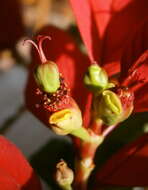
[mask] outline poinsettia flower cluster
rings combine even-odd
[[[78,104],[83,114],[83,122],[86,127],[90,124],[90,113],[92,102],[92,96],[85,88],[83,82],[84,73],[86,72],[89,65],[93,62],[99,62],[97,63],[105,68],[111,80],[115,81],[116,87],[114,90],[119,96],[124,107],[128,107],[131,102],[133,105],[133,113],[147,111],[148,107],[147,86],[147,70],[148,68],[147,63],[148,59],[147,44],[147,35],[146,37],[147,26],[146,13],[143,9],[143,12],[137,16],[136,12],[139,7],[137,6],[145,6],[147,1],[140,2],[138,1],[133,3],[128,1],[123,5],[119,3],[114,5],[120,11],[125,9],[126,15],[117,15],[117,18],[122,20],[125,26],[124,27],[125,31],[120,29],[118,20],[111,23],[113,16],[109,14],[113,13],[109,9],[113,8],[109,3],[100,1],[99,0],[97,6],[93,0],[89,3],[82,1],[71,1],[78,23],[79,28],[85,44],[88,50],[89,58],[78,49],[75,43],[68,34],[54,27],[48,26],[43,29],[39,34],[48,35],[53,39],[49,42],[44,42],[44,51],[47,59],[55,61],[66,82],[71,90],[71,94]],[[26,101],[29,109],[42,121],[48,126],[49,126],[48,120],[49,114],[45,109],[37,110],[34,106],[39,100],[34,96],[34,92],[37,86],[32,75],[34,69],[40,62],[35,52],[34,52],[30,75],[26,93]],[[124,180],[119,184],[115,181],[113,184],[123,185],[141,185],[139,177],[139,182],[138,180],[132,183],[128,184],[128,181]],[[99,12],[101,16],[96,15],[97,7]],[[138,22],[134,26],[136,18],[138,18]],[[131,20],[126,23],[128,16]],[[101,20],[101,18],[108,17],[107,19]],[[112,24],[112,28],[106,25]],[[142,37],[142,31],[146,31]],[[121,173],[120,178],[124,175]],[[99,178],[102,180],[100,173]],[[120,34],[120,38],[118,37],[118,33]],[[60,43],[60,47],[56,45]],[[113,183],[110,180],[109,184]],[[108,9],[107,12],[103,10]],[[99,35],[101,30],[101,36]],[[106,175],[108,172],[106,169]],[[145,18],[144,20],[140,18]],[[134,30],[130,30],[134,28]],[[126,161],[126,154],[125,159]]]
[[[72,97],[77,103],[79,106],[83,115],[83,125],[87,127],[91,124],[92,94],[84,87],[83,80],[84,75],[91,63],[96,63],[100,66],[105,69],[108,74],[110,80],[115,86],[109,90],[116,94],[120,99],[124,110],[132,107],[130,112],[135,113],[148,111],[148,54],[148,44],[147,9],[148,2],[145,0],[137,0],[133,1],[129,0],[123,1],[120,0],[114,1],[109,0],[105,1],[100,0],[98,1],[91,0],[87,1],[79,0],[70,0],[77,20],[78,26],[88,53],[88,56],[80,51],[76,44],[69,35],[65,32],[52,26],[48,26],[42,29],[39,33],[41,35],[49,36],[53,39],[50,41],[45,41],[43,45],[43,50],[47,60],[51,60],[57,64],[59,71],[64,79],[64,87],[69,88],[71,92],[68,96]],[[135,186],[147,186],[147,161],[148,143],[147,145],[148,135],[146,134],[132,144],[127,146],[118,153],[113,156],[96,174],[96,178],[94,181],[94,189],[100,186],[110,185]],[[34,72],[37,66],[41,65],[41,61],[35,51],[33,51],[32,63],[30,66],[29,75],[25,94],[26,104],[30,111],[47,126],[49,127],[49,120],[51,113],[47,106],[40,106],[44,97],[45,102],[48,100],[46,96],[47,94],[40,89],[37,95],[36,91],[39,87],[34,77]],[[107,135],[114,128],[109,128],[105,126],[105,130],[98,132]],[[9,167],[6,171],[9,173]],[[10,162],[6,161],[5,165]],[[83,150],[84,156],[86,152]],[[10,179],[6,177],[4,180]],[[2,185],[3,189],[7,189]],[[20,164],[21,169],[23,164]],[[34,188],[33,183],[32,184],[32,188]]]

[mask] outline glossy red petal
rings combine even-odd
[[[128,42],[133,34],[145,19],[147,17],[147,13],[148,1],[146,0],[126,0],[124,1],[120,0],[116,0],[112,2],[110,10],[110,19],[106,28],[104,35],[102,51],[102,60],[104,64],[108,64],[109,63],[119,61],[121,57],[127,42]]]
[[[97,62],[99,59],[100,39],[99,33],[94,16],[94,14],[91,6],[89,1],[79,0],[70,0],[74,13],[75,14],[79,29],[82,36],[84,42],[87,48],[88,53],[91,60],[92,61],[96,60]]]
[[[20,185],[16,182],[14,178],[13,178],[4,171],[0,169],[0,189],[5,190],[21,190]]]
[[[148,135],[146,134],[137,140],[133,143],[129,145],[128,145],[116,154],[112,156],[112,157],[104,166],[98,173],[96,177],[96,186],[104,185],[108,185],[129,186],[148,186],[148,172],[147,174],[148,168],[148,163],[147,165],[148,157]]]
[[[118,0],[113,1],[111,0],[97,0],[99,1],[93,0],[84,1],[82,0],[70,0],[75,14],[79,29],[83,39],[86,46],[91,60],[101,61],[103,65],[113,64],[116,66],[111,69],[116,71],[116,73],[120,71],[119,63],[125,44],[129,37],[147,15],[147,11],[148,1],[146,0],[124,0],[126,1]],[[107,67],[109,66],[104,66]]]
[[[101,51],[102,42],[105,33],[109,22],[112,16],[112,10],[113,8],[116,12],[117,11],[122,8],[132,0],[125,0],[124,2],[120,0],[115,1],[107,0],[106,1],[102,0],[97,0],[99,1],[93,0],[84,1],[82,0],[70,0],[76,17],[80,31],[81,34],[88,51],[91,60],[95,60],[97,61],[101,58],[101,54],[100,49]]]
[[[85,116],[84,115],[85,120],[85,124],[87,124],[89,119],[89,117],[87,117],[89,113],[90,101],[88,103],[88,95],[89,95],[83,84],[83,77],[84,73],[86,70],[89,62],[87,57],[81,53],[72,39],[67,33],[55,27],[51,26],[47,26],[39,33],[43,35],[47,35],[51,36],[52,40],[49,42],[50,41],[45,41],[43,45],[43,48],[45,52],[46,57],[50,60],[56,62],[58,66],[60,71],[63,75],[66,80],[67,83],[71,90],[73,98],[76,100]],[[26,91],[26,102],[28,109],[34,113],[37,117],[47,125],[48,125],[48,123],[49,113],[43,109],[37,108],[34,106],[39,102],[39,98],[35,95],[35,90],[37,87],[32,74],[33,74],[33,70],[37,64],[41,64],[40,63],[39,57],[36,52],[34,52],[33,59],[33,61],[31,65],[29,78],[28,81]]]
[[[21,16],[21,6],[19,2],[20,1],[14,0],[4,0],[6,1],[1,1],[0,8],[1,6],[0,17],[0,23],[1,27],[0,32],[0,49],[9,48],[13,48],[18,39],[23,36],[24,32],[24,29]]]
[[[0,177],[0,186],[2,190],[7,190],[7,185],[3,183],[5,182],[8,181],[8,186],[9,188],[12,183],[12,189],[8,188],[10,190],[18,190],[16,189],[30,190],[34,189],[37,190],[41,190],[40,182],[39,181],[33,170],[22,154],[16,147],[15,145],[10,142],[5,138],[2,136],[0,136],[0,176],[3,175],[3,178]]]

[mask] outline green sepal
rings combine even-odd
[[[88,133],[87,129],[83,128],[85,127],[81,127],[77,129],[72,131],[70,134],[78,138],[79,138],[84,141],[90,142],[91,138],[90,134]]]

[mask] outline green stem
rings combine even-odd
[[[82,141],[79,146],[78,156],[76,160],[75,180],[75,189],[78,190],[76,189],[82,190],[86,190],[87,188],[87,183],[90,175],[95,166],[93,161],[97,147],[102,143],[104,139],[103,136],[96,135],[93,131],[91,131],[89,132],[90,138],[89,136],[89,141]]]
[[[64,186],[61,186],[61,189],[64,190],[73,190],[72,186],[69,184],[68,184]]]
[[[88,141],[88,143],[91,139],[91,137],[89,133],[86,128],[82,127],[80,128],[75,130],[70,133],[72,135],[79,138],[84,141]]]

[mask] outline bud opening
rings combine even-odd
[[[123,112],[122,105],[119,97],[113,92],[109,90],[104,90],[101,95],[95,99],[94,104],[95,111],[96,115],[96,117],[101,118],[104,123],[104,124],[108,125],[108,126],[117,124],[118,123],[121,116]]]
[[[93,90],[91,91],[101,90],[106,88],[108,84],[108,77],[106,71],[100,67],[98,66],[100,65],[94,64],[90,66],[89,65],[88,70],[84,77],[84,83],[88,89]]]

